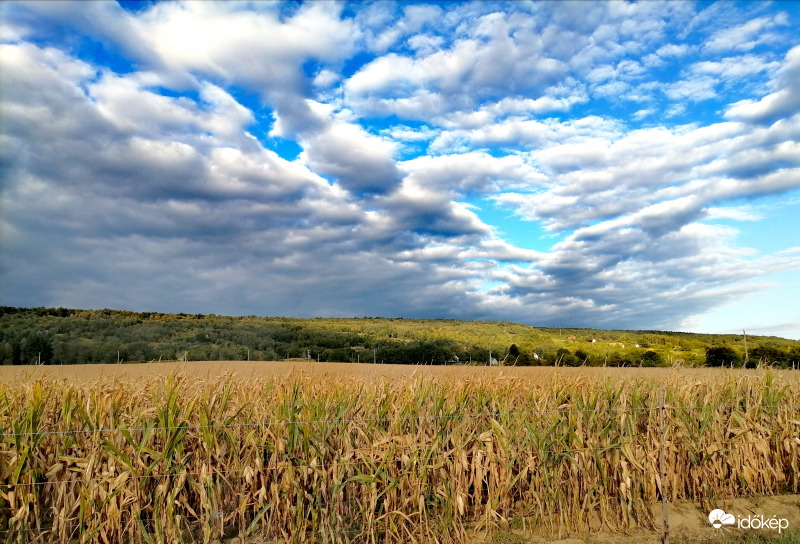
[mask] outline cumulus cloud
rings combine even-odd
[[[403,162],[401,168],[408,173],[408,180],[427,188],[436,188],[441,191],[454,191],[459,194],[476,193],[492,194],[503,188],[534,186],[543,181],[544,177],[517,155],[497,158],[482,152],[471,152],[473,153],[444,155],[432,157],[421,157]]]
[[[726,117],[761,124],[770,124],[780,119],[790,117],[800,111],[800,46],[796,46],[787,53],[783,64],[777,72],[773,85],[777,87],[775,91],[758,100],[746,99],[733,104],[726,112]]]
[[[381,313],[400,308],[407,315],[434,316],[430,303],[455,293],[468,298],[472,279],[451,262],[439,263],[406,259],[401,252],[424,247],[428,240],[485,236],[490,231],[465,206],[452,202],[441,192],[404,187],[391,196],[373,202],[390,221],[384,222],[352,201],[349,192],[315,174],[304,163],[354,180],[382,174],[374,170],[353,178],[335,170],[369,163],[369,157],[348,158],[352,153],[374,153],[378,139],[345,123],[326,120],[318,134],[331,164],[316,164],[325,154],[318,150],[313,159],[287,162],[246,133],[253,114],[218,86],[203,84],[196,98],[158,96],[145,84],[150,78],[106,73],[55,50],[28,45],[3,46],[4,70],[13,75],[2,79],[4,192],[2,206],[16,236],[5,241],[3,275],[17,302],[31,296],[29,282],[34,281],[43,304],[92,305],[92,300],[129,308],[164,308],[165,297],[188,311],[208,311],[208,292],[226,301],[218,310],[233,313],[284,313],[291,304],[299,315]],[[378,305],[370,296],[388,282],[415,295],[386,294]],[[343,281],[353,288],[340,288],[320,306],[324,293]],[[392,145],[385,142],[383,152],[390,154]]]
[[[475,26],[448,48],[417,57],[391,53],[378,58],[364,66],[346,82],[347,102],[359,110],[381,112],[402,109],[403,115],[415,118],[447,113],[459,109],[473,108],[482,97],[515,94],[546,87],[560,80],[565,71],[563,63],[547,55],[540,38],[533,33],[530,20],[511,17],[498,12],[480,16],[475,21]],[[443,100],[419,100],[424,89],[446,99]]]
[[[742,51],[749,51],[759,45],[776,39],[776,35],[768,31],[776,27],[787,25],[787,18],[785,13],[779,13],[771,17],[761,17],[750,20],[742,24],[720,30],[713,34],[703,46],[708,50],[714,52],[737,50]]]
[[[0,40],[0,155],[3,303],[26,305],[100,306],[198,312],[312,315],[392,315],[502,319],[597,326],[670,328],[759,286],[764,270],[794,270],[800,265],[796,248],[754,249],[739,246],[739,229],[771,219],[757,202],[800,190],[800,48],[788,49],[781,34],[790,17],[768,6],[756,18],[734,5],[730,17],[720,18],[719,8],[678,2],[596,3],[341,4],[321,2],[299,5],[283,3],[160,3],[132,13],[115,3],[4,3]],[[485,204],[492,201],[509,216],[494,221]]]

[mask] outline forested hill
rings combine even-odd
[[[474,322],[450,320],[371,318],[324,318],[312,319],[173,314],[103,310],[0,307],[0,361],[4,364],[58,364],[140,362],[163,360],[278,360],[288,358],[308,358],[321,361],[398,363],[403,364],[487,364],[491,357],[507,365],[666,366],[670,365],[753,366],[763,362],[779,367],[800,368],[800,341],[748,335],[746,339],[741,335],[711,335],[676,332],[599,330],[572,328],[541,328],[506,322]]]

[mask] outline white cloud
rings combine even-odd
[[[436,188],[441,191],[492,193],[504,188],[525,187],[535,187],[544,181],[544,177],[518,156],[494,157],[485,153],[474,152],[470,153],[422,157],[402,162],[401,169],[409,175],[408,180],[427,188]]]
[[[738,123],[725,123],[683,131],[668,131],[662,128],[638,130],[612,142],[598,137],[592,143],[584,141],[577,145],[553,142],[542,150],[530,153],[529,161],[549,179],[546,190],[533,193],[506,193],[498,197],[498,201],[511,206],[526,219],[542,222],[550,229],[555,231],[572,228],[595,221],[624,220],[642,226],[651,213],[641,215],[646,209],[665,219],[674,230],[696,219],[703,207],[740,198],[778,193],[800,187],[800,149],[796,143],[800,121],[790,124],[757,130]],[[700,199],[687,209],[691,213],[684,215],[681,210],[671,208],[670,202],[689,202],[688,197]],[[776,163],[784,167],[775,169]]]
[[[709,219],[730,219],[738,221],[758,221],[764,217],[748,206],[738,206],[736,207],[711,207],[706,210],[706,214]]]
[[[690,102],[698,102],[711,99],[716,97],[717,93],[715,89],[717,82],[715,78],[704,76],[699,76],[677,82],[667,86],[664,92],[673,101],[686,100]]]
[[[735,57],[727,57],[718,62],[712,61],[703,61],[695,63],[689,68],[691,72],[702,74],[710,74],[719,76],[724,79],[738,79],[765,71],[774,71],[778,66],[778,62],[765,62],[763,58],[753,55],[746,55]]]
[[[656,110],[651,108],[645,108],[636,111],[632,116],[637,120],[641,120],[646,118],[656,113]]]
[[[681,57],[687,55],[691,50],[691,46],[684,44],[667,44],[661,47],[654,53],[660,57]]]
[[[714,52],[720,52],[736,50],[741,51],[749,51],[761,44],[771,41],[777,37],[773,34],[766,31],[770,29],[787,24],[785,15],[778,14],[772,17],[760,17],[739,25],[721,30],[715,33],[703,46],[708,50]]]
[[[413,142],[430,140],[436,137],[439,133],[439,131],[428,127],[410,128],[401,125],[385,129],[382,133],[397,141]]]
[[[346,94],[348,102],[364,112],[373,112],[377,102],[385,108],[401,108],[405,115],[429,116],[442,111],[420,109],[408,114],[409,99],[419,95],[421,90],[448,98],[434,101],[440,106],[444,105],[450,111],[475,107],[475,101],[498,92],[521,93],[531,89],[544,88],[560,80],[565,73],[566,67],[559,61],[546,55],[540,40],[532,35],[526,35],[530,31],[519,18],[510,18],[500,12],[480,17],[471,31],[472,37],[457,40],[451,47],[414,58],[392,53],[380,57],[364,66],[346,82]],[[417,102],[418,107],[423,108],[431,103]],[[515,40],[510,37],[512,33],[519,37]]]
[[[353,48],[354,28],[352,23],[339,17],[340,7],[332,3],[314,3],[302,7],[288,21],[280,21],[274,11],[255,13],[240,9],[238,5],[226,3],[194,3],[186,4],[168,3],[158,4],[140,17],[146,31],[143,39],[159,56],[164,65],[177,70],[200,70],[226,79],[274,90],[278,86],[295,83],[299,64],[306,58],[333,59],[346,57]]]
[[[783,64],[776,73],[773,84],[776,89],[773,93],[767,95],[759,100],[745,99],[734,104],[724,113],[727,118],[756,123],[772,123],[782,118],[787,118],[800,111],[800,46],[796,46],[787,53]]]
[[[370,134],[358,126],[337,120],[323,119],[324,128],[300,137],[305,149],[299,157],[316,171],[335,177],[340,185],[349,191],[356,193],[367,192],[386,193],[399,183],[400,175],[393,159],[398,146],[392,142]]]
[[[321,2],[302,5],[274,3],[160,3],[132,14],[114,3],[4,5],[3,39],[21,43],[2,46],[0,83],[3,177],[3,285],[36,305],[109,306],[201,312],[459,316],[525,320],[540,323],[570,320],[597,326],[671,326],[756,287],[764,270],[792,270],[800,264],[792,249],[775,254],[737,246],[739,231],[714,221],[757,221],[770,215],[748,201],[798,190],[800,146],[798,47],[776,63],[786,46],[777,32],[792,21],[772,8],[704,8],[689,3],[359,4],[352,6]],[[519,248],[503,238],[506,225],[485,223],[473,197],[509,208],[536,236],[548,229],[553,246],[545,252]],[[83,43],[116,54],[107,67],[80,58]],[[636,127],[637,120],[652,124],[705,108],[695,124]],[[299,145],[290,162],[264,146]],[[774,13],[741,25],[746,10]]]
[[[441,48],[444,43],[444,39],[442,36],[417,34],[411,37],[407,40],[409,47],[415,51],[417,55],[428,56],[432,54],[437,50]]]
[[[315,77],[313,81],[314,85],[318,87],[325,88],[332,86],[340,80],[341,76],[335,72],[330,70],[321,70]]]

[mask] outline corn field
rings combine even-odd
[[[664,488],[668,500],[707,503],[723,498],[798,492],[800,481],[800,388],[771,374],[720,373],[717,378],[691,381],[676,371],[658,383],[654,381],[553,377],[548,379],[365,381],[294,377],[265,380],[225,376],[201,380],[183,373],[133,383],[109,380],[83,383],[42,379],[21,385],[0,384],[0,542],[154,543],[209,542],[237,536],[244,542],[380,543],[385,542],[464,542],[469,531],[490,531],[520,517],[528,525],[558,532],[627,531],[636,527],[659,529],[656,517],[662,495],[658,474],[660,446],[665,448],[667,479]],[[666,390],[663,427],[656,391],[661,384]]]

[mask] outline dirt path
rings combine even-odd
[[[707,543],[722,542],[728,539],[755,535],[767,537],[778,537],[778,531],[773,529],[741,529],[737,527],[716,529],[709,522],[708,517],[709,511],[697,505],[685,503],[669,506],[670,542]],[[535,529],[527,533],[519,529],[513,529],[500,532],[505,534],[494,541],[509,544],[542,544],[546,543],[559,544],[658,544],[662,543],[660,531],[634,530],[628,536],[604,532],[570,535],[549,535]],[[743,499],[722,500],[713,504],[708,508],[718,508],[733,515],[737,520],[762,515],[765,520],[772,519],[775,515],[777,520],[787,520],[789,531],[800,532],[800,495],[782,495],[780,496]],[[491,542],[483,535],[474,535],[470,544],[481,544]],[[661,524],[660,507],[655,509],[658,513],[657,524]]]
[[[662,531],[634,530],[625,535],[601,531],[577,534],[549,534],[544,530],[528,526],[523,529],[519,520],[511,520],[509,528],[499,528],[490,533],[472,530],[467,533],[467,544],[654,544],[662,544]],[[750,536],[779,537],[778,531],[771,529],[751,529],[727,528],[715,529],[708,521],[708,511],[694,504],[669,505],[670,543],[705,544],[720,543]],[[765,520],[773,518],[787,520],[788,531],[800,532],[800,495],[783,495],[764,498],[724,500],[712,505],[734,515],[738,519],[762,515]],[[287,544],[280,541],[256,541],[248,540],[248,544]],[[225,539],[224,544],[242,544],[238,538]],[[657,524],[661,525],[660,506],[658,510]]]

